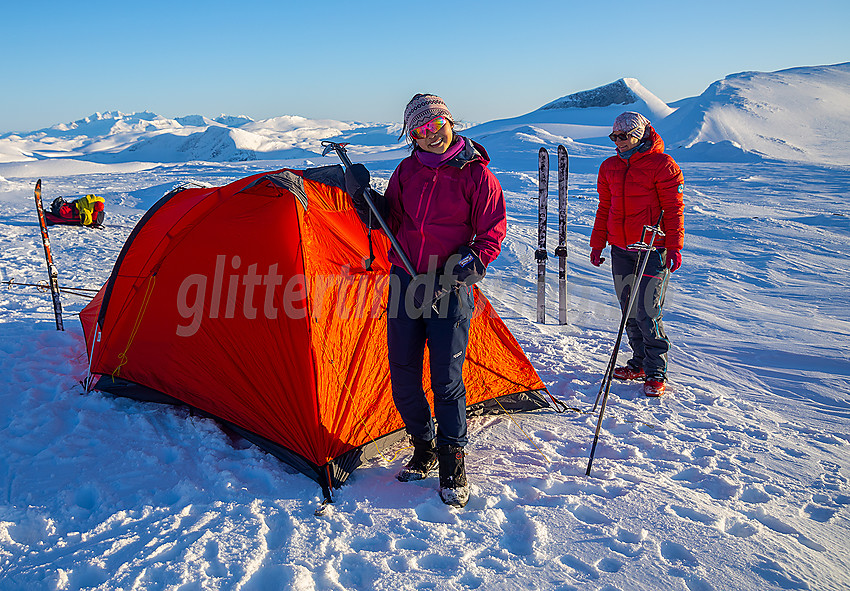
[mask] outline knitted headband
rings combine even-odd
[[[625,132],[629,135],[637,138],[642,139],[645,133],[646,128],[651,125],[649,120],[641,114],[636,112],[624,112],[615,119],[613,126],[613,132]]]
[[[443,116],[453,121],[451,113],[442,99],[438,96],[430,94],[416,94],[407,105],[404,112],[404,134],[426,123],[439,116]]]

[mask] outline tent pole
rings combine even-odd
[[[93,362],[93,354],[95,346],[95,343],[99,341],[101,333],[99,324],[96,320],[94,327],[94,333],[92,336],[92,344],[89,352],[88,373],[85,383],[85,388],[86,392],[90,392],[92,390],[93,382],[93,377],[91,369]]]

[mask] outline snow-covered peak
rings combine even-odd
[[[251,118],[243,115],[239,116],[233,116],[222,114],[215,118],[214,121],[223,125],[230,127],[239,127],[244,125],[248,123],[252,123],[254,120]]]
[[[557,109],[581,109],[613,107],[635,107],[631,110],[642,112],[647,110],[650,118],[663,118],[675,111],[643,86],[634,78],[622,78],[614,82],[592,89],[573,93],[546,104],[539,109],[543,111]]]
[[[541,110],[555,109],[605,107],[612,105],[627,105],[638,101],[638,97],[630,87],[630,83],[639,84],[635,78],[622,78],[614,82],[599,87],[570,94],[544,105]]]
[[[120,111],[109,111],[107,112],[96,112],[88,116],[69,123],[63,123],[39,130],[36,133],[49,137],[94,137],[130,131],[144,131],[148,129],[156,129],[175,124],[169,120],[149,111],[136,112],[131,114],[124,113]]]

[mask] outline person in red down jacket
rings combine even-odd
[[[654,226],[663,210],[661,228],[665,235],[655,239],[656,250],[650,252],[645,274],[637,285],[639,292],[635,307],[625,329],[634,355],[625,366],[615,368],[613,377],[624,380],[643,380],[646,396],[660,396],[666,390],[667,360],[670,343],[662,324],[662,308],[669,275],[681,266],[684,235],[683,206],[684,179],[681,170],[672,157],[664,153],[664,142],[645,117],[637,112],[624,112],[616,118],[610,138],[617,146],[617,155],[606,159],[600,167],[597,182],[599,203],[590,241],[592,265],[599,266],[603,263],[602,252],[606,245],[611,244],[612,270],[616,292],[622,309],[627,307],[633,278],[641,252],[628,247],[642,240],[644,225]]]
[[[384,196],[368,188],[374,202],[415,269],[415,278],[405,270],[401,257],[392,249],[389,254],[391,270],[388,312],[388,346],[393,399],[414,445],[413,457],[396,477],[403,482],[423,479],[439,464],[440,496],[444,503],[462,508],[470,498],[464,460],[467,441],[466,392],[463,382],[463,368],[474,304],[472,285],[483,278],[487,266],[498,256],[506,233],[506,207],[501,185],[488,167],[489,158],[483,146],[455,133],[455,120],[443,100],[432,94],[416,94],[405,107],[403,135],[409,140],[413,151],[393,172]],[[361,165],[354,164],[346,172],[346,188],[362,221],[373,228],[379,227],[362,197],[369,184],[369,172]],[[423,388],[423,365],[426,341],[428,345],[432,388],[434,395],[434,419]],[[447,293],[436,301],[436,313],[431,305],[439,293]]]

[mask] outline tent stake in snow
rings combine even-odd
[[[52,296],[52,300],[57,330],[64,331],[63,321],[58,279],[58,271],[52,259],[51,249],[43,207],[41,192],[41,179],[38,179],[34,191],[34,195],[45,256],[49,277],[49,283]]]
[[[534,254],[538,265],[537,284],[537,323],[545,323],[545,282],[546,264],[548,257],[546,245],[548,194],[549,170],[549,154],[545,147],[540,147],[538,155],[539,160],[538,181],[538,247]]]
[[[602,395],[602,400],[586,473],[589,477],[598,441],[605,409],[617,360],[618,352],[621,343],[625,325],[632,312],[637,296],[640,280],[644,273],[648,262],[650,252],[655,250],[654,244],[656,237],[665,235],[660,226],[663,218],[663,209],[655,226],[644,226],[641,242],[629,245],[629,249],[637,250],[641,252],[638,260],[639,266],[632,279],[628,304],[623,311],[616,340],[602,384],[593,409],[595,411],[599,402],[600,395]],[[650,232],[650,240],[645,240],[647,232]]]

